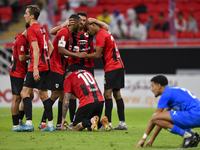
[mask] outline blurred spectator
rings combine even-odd
[[[195,34],[198,30],[198,28],[196,20],[195,20],[193,15],[191,13],[189,16],[188,27],[187,31],[193,31]]]
[[[145,24],[147,31],[151,31],[154,30],[155,26],[153,20],[153,16],[151,15],[147,18],[147,22],[146,20]]]
[[[140,18],[138,17],[136,17],[135,22],[131,27],[130,29],[130,33],[129,34],[131,39],[135,39],[139,41],[143,41],[146,40],[147,36],[147,33],[145,25],[141,24],[140,22]]]
[[[97,5],[97,0],[81,0],[81,5],[85,6],[92,7]]]
[[[81,0],[68,0],[68,4],[69,2],[70,7],[75,8],[76,8],[80,7],[81,3]]]
[[[187,23],[183,16],[183,15],[180,11],[178,14],[178,18],[175,19],[175,29],[178,31],[186,31],[187,27]]]
[[[107,9],[104,9],[102,14],[101,14],[97,16],[97,20],[104,22],[108,24],[109,24],[111,20],[111,16],[110,18],[109,13]]]
[[[117,10],[113,10],[113,13],[109,16],[111,17],[110,28],[114,27],[117,23],[119,19],[120,21],[121,19],[121,23],[125,23],[125,19],[123,15],[124,14],[119,13],[119,11]]]
[[[166,21],[165,21],[163,13],[160,13],[159,16],[159,20],[157,24],[155,26],[155,30],[159,30],[164,31],[164,32],[169,30],[169,23]]]
[[[40,10],[40,14],[38,18],[38,22],[42,25],[48,25],[48,13],[46,9],[44,9],[43,4],[44,3],[39,3],[38,6],[39,7],[41,11]]]
[[[126,22],[128,30],[127,28],[128,31],[127,32],[128,34],[130,32],[130,28],[133,23],[135,23],[136,13],[134,9],[132,8],[128,9],[127,8],[126,14],[127,12],[127,17]]]
[[[110,29],[112,30],[110,30],[115,39],[125,39],[126,37],[127,30],[127,26],[126,23],[121,22],[121,20],[118,20],[117,24],[114,26],[112,26],[114,27]]]
[[[61,13],[61,18],[62,22],[65,22],[72,14],[76,14],[75,13],[74,9],[70,9],[70,6],[68,2],[67,2],[65,6],[65,8]]]

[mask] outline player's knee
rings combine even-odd
[[[11,103],[18,103],[19,104],[21,100],[21,99],[20,95],[13,95],[13,102]]]
[[[111,93],[107,92],[104,92],[104,97],[105,99],[109,99],[112,98],[112,97]]]
[[[60,92],[58,91],[53,91],[51,95],[51,99],[54,101],[60,96]]]

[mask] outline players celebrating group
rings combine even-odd
[[[11,107],[13,123],[13,131],[24,132],[28,132],[35,131],[32,122],[32,110],[33,88],[38,89],[40,98],[42,100],[44,107],[44,112],[42,116],[41,122],[38,127],[40,131],[55,131],[53,124],[53,118],[52,107],[55,101],[59,98],[58,107],[58,114],[56,130],[63,130],[70,129],[76,131],[80,131],[86,128],[89,130],[96,131],[100,128],[109,131],[112,129],[121,130],[127,130],[124,112],[124,103],[119,90],[124,87],[124,66],[122,61],[113,36],[108,32],[109,26],[105,23],[92,18],[87,19],[87,14],[84,12],[79,12],[76,14],[72,14],[63,24],[52,29],[51,34],[56,35],[52,44],[43,26],[38,23],[37,19],[40,13],[40,9],[35,5],[28,5],[24,15],[26,23],[31,26],[15,40],[13,52],[14,59],[10,71],[11,85],[14,99]],[[104,65],[105,77],[105,86],[104,97],[102,94],[94,77],[94,58],[99,58],[102,54],[101,58]],[[120,124],[113,129],[111,124],[112,100],[112,92],[117,102],[118,113]],[[68,109],[69,109],[70,119],[71,123],[68,127],[65,125],[66,121],[65,117]],[[93,46],[93,36],[97,33],[97,47],[95,53]],[[105,100],[105,116],[101,117],[104,104]],[[76,112],[76,99],[79,99],[79,107]],[[26,123],[23,125],[22,120],[25,113],[26,119]],[[30,64],[28,68],[27,67],[26,61],[30,59]],[[90,24],[98,26],[93,29],[89,26]],[[51,97],[48,96],[47,90],[51,90]],[[21,99],[22,101],[20,111],[19,106]],[[30,47],[29,55],[26,54]],[[46,125],[46,119],[48,119],[48,125]]]
[[[81,131],[86,128],[91,131],[98,131],[98,129],[103,129],[107,131],[113,130],[127,130],[127,126],[125,122],[124,106],[124,102],[121,96],[120,89],[124,87],[124,65],[114,39],[112,35],[107,31],[110,27],[106,24],[93,18],[87,18],[86,12],[80,12],[73,14],[62,24],[52,29],[50,33],[56,36],[52,44],[43,26],[38,23],[37,19],[40,13],[40,9],[35,5],[28,5],[24,15],[27,27],[24,33],[18,35],[14,43],[13,56],[13,61],[10,70],[10,77],[13,96],[13,100],[11,108],[13,124],[12,131],[25,132],[30,132],[35,131],[32,122],[32,110],[33,88],[38,89],[40,98],[44,106],[44,110],[41,122],[38,127],[40,131],[54,131],[52,107],[55,101],[59,98],[58,107],[58,113],[56,130],[68,130]],[[161,74],[151,79],[152,91],[156,97],[162,95],[158,103],[157,109],[155,113],[152,117],[149,123],[142,139],[135,147],[143,146],[147,137],[156,125],[156,128],[152,137],[146,144],[146,146],[151,146],[162,127],[173,133],[178,134],[184,138],[184,142],[181,148],[196,147],[200,140],[200,136],[190,128],[200,127],[200,102],[191,92],[183,88],[169,87],[167,78]],[[94,77],[94,59],[101,58],[104,66],[104,93],[102,94]],[[119,124],[113,128],[111,122],[112,110],[113,106],[112,93],[116,101],[119,120]],[[70,117],[71,124],[66,127],[67,120],[65,119],[68,109]],[[94,51],[93,44],[93,36],[96,35],[96,51]],[[105,101],[105,116],[101,117],[104,104]],[[79,107],[76,112],[76,99],[79,99]],[[26,119],[26,123],[21,122],[25,113]],[[51,90],[51,97],[48,96],[47,90]],[[30,64],[28,68],[26,61],[30,59]],[[22,99],[21,107],[19,111],[19,106]],[[46,125],[46,119],[48,119],[48,125]],[[169,111],[173,109],[176,111]]]

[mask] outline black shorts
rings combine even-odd
[[[14,95],[20,95],[20,93],[23,87],[24,78],[20,78],[12,76],[10,76],[11,86],[13,96]]]
[[[94,77],[94,68],[85,67],[78,64],[74,64],[70,66],[69,67],[69,71],[73,71],[72,72],[78,69],[81,69],[89,71]]]
[[[76,113],[75,116],[73,123],[73,126],[75,126],[79,123],[84,121],[90,119],[96,115],[100,118],[102,113],[104,101],[100,101],[102,102],[96,102],[88,104],[80,108],[79,107]]]
[[[49,90],[55,90],[59,91],[63,90],[63,87],[64,79],[63,75],[58,73],[54,72],[51,71],[51,77],[50,81]]]
[[[51,75],[51,72],[49,71],[42,71],[44,72],[39,72],[40,79],[37,83],[34,79],[33,76],[33,72],[28,72],[25,79],[23,87],[24,86],[31,88],[35,88],[40,90],[43,89],[49,89],[50,80],[51,78],[50,79]]]
[[[113,70],[111,71],[105,72],[104,81],[104,89],[116,89],[116,90],[120,89],[124,87],[124,68],[120,68],[120,69]]]

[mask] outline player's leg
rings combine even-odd
[[[151,119],[154,124],[159,126],[168,130],[170,130],[171,133],[177,134],[183,137],[184,138],[184,142],[181,148],[185,148],[190,147],[195,143],[196,143],[198,139],[197,136],[192,134],[183,128],[187,127],[187,126],[183,120],[187,120],[189,115],[187,114],[184,117],[184,112],[178,111],[165,111],[163,112],[157,113],[152,116],[152,119]],[[174,122],[174,119],[176,119],[176,122]],[[185,112],[187,113],[189,112]]]
[[[69,103],[69,110],[70,120],[71,122],[68,128],[71,130],[72,130],[74,115],[75,117],[76,107],[77,107],[76,102],[76,96],[72,94],[71,95]]]
[[[45,128],[40,130],[43,131],[54,131],[53,120],[53,115],[52,106],[54,102],[55,101],[51,100],[48,96],[48,93],[46,89],[42,90],[39,90],[39,95],[41,100],[42,100],[44,106],[46,117],[47,115],[48,121],[48,126]]]
[[[107,117],[110,124],[112,127],[111,122],[112,112],[113,106],[112,95],[113,89],[105,89],[104,93],[105,103],[105,116]]]
[[[124,107],[124,102],[121,96],[120,89],[119,90],[115,90],[114,88],[113,93],[113,95],[116,101],[117,106],[117,110],[119,121],[119,125],[118,125],[115,127],[113,128],[116,130],[127,130],[127,126],[125,122],[125,116],[124,111],[125,105]]]
[[[25,123],[22,127],[22,131],[34,131],[34,129],[32,123],[32,104],[30,95],[32,91],[32,88],[31,88],[24,86],[23,87],[21,94],[21,98],[23,99],[24,107],[24,112],[26,116],[26,125]]]

